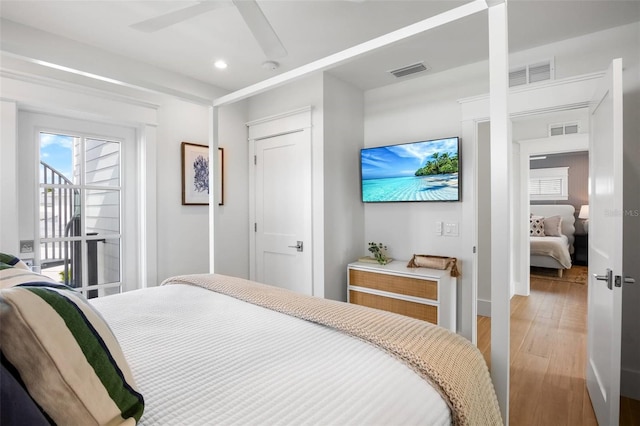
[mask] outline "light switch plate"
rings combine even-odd
[[[446,223],[444,227],[444,235],[447,236],[458,236],[459,234],[458,227],[458,223]]]
[[[443,233],[443,222],[439,221],[436,221],[435,224],[435,235],[441,236]]]

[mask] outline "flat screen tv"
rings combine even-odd
[[[460,141],[458,137],[415,142],[385,146],[361,149],[361,175],[362,201],[366,203],[387,202],[451,202],[460,201],[459,159]]]

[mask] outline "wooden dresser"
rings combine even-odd
[[[407,261],[393,261],[386,265],[361,262],[356,262],[348,264],[348,302],[393,312],[437,324],[456,332],[456,305],[457,283],[456,278],[451,277],[448,271],[424,268],[406,268]]]

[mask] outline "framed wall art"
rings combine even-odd
[[[181,143],[182,162],[182,205],[209,205],[209,146],[183,142]]]

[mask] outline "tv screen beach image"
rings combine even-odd
[[[362,149],[361,154],[362,193],[364,202],[438,201],[459,201],[458,158],[458,151],[459,147],[458,138],[448,138],[439,140],[427,141],[380,147]]]

